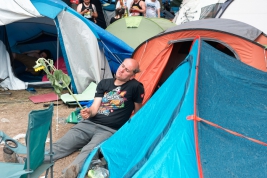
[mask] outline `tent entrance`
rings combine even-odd
[[[185,41],[173,43],[173,48],[168,60],[168,61],[162,74],[158,83],[158,86],[161,86],[167,79],[176,69],[179,65],[186,57],[189,54],[190,50],[193,40],[187,40],[189,41]],[[227,47],[221,43],[215,41],[205,40],[203,40],[207,43],[218,50],[232,57],[235,57],[234,53]]]
[[[62,53],[58,40],[57,28],[53,20],[46,17],[40,17],[38,18],[31,18],[24,20],[17,21],[6,25],[6,30],[7,36],[11,50],[10,53],[16,53],[20,54],[28,51],[39,50],[43,50],[45,49],[51,51],[51,57],[49,58],[55,60],[55,65],[57,65],[56,59],[62,56]],[[33,75],[28,72],[23,72],[25,66],[21,62],[16,60],[12,60],[12,66],[16,76],[18,78],[24,82],[35,83],[40,83],[36,86],[42,86],[43,75]],[[17,32],[19,28],[19,33]],[[15,72],[19,71],[19,73]]]

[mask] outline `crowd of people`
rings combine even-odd
[[[158,0],[122,0],[118,0],[116,4],[116,11],[123,9],[127,17],[128,16],[143,16],[149,18],[157,17],[160,18],[160,4]],[[122,17],[121,15],[120,18]],[[112,23],[111,21],[110,23]]]
[[[115,12],[115,16],[111,18],[110,24],[123,17],[130,16],[143,16],[149,18],[157,17],[160,18],[160,2],[157,0],[117,0]],[[98,13],[96,12],[100,10],[97,8],[101,8],[102,11],[102,7],[96,7],[95,3],[96,0],[82,0],[81,4],[79,0],[71,0],[72,4],[71,7],[86,18],[91,21],[97,24]]]

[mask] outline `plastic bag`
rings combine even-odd
[[[69,123],[77,124],[79,122],[83,119],[80,114],[80,109],[76,109],[75,111],[71,112],[71,114],[67,117],[66,122]]]

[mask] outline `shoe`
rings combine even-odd
[[[76,178],[77,177],[79,172],[78,165],[72,165],[68,167],[62,176],[62,178]]]

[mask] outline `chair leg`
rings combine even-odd
[[[45,174],[45,178],[47,178],[47,177],[49,170],[50,169],[47,169]]]
[[[49,174],[51,174],[51,178],[53,178],[53,166],[49,169],[51,169],[51,173]]]
[[[53,178],[53,167],[52,165],[49,169],[47,169],[45,174],[45,178],[47,178],[49,171],[50,168],[50,170],[50,178]]]

